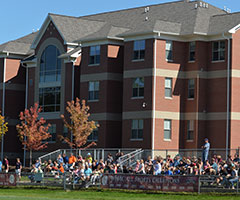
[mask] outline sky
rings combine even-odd
[[[118,10],[136,7],[175,1],[177,0],[101,0],[103,1],[97,0],[0,0],[0,44],[19,38],[30,33],[34,30],[40,29],[48,13],[52,13],[78,17],[80,16],[98,13]],[[233,12],[240,12],[240,0],[204,0],[208,3],[223,9],[225,5],[228,8]]]

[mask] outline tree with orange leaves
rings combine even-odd
[[[70,147],[75,148],[88,148],[92,146],[97,144],[93,142],[89,144],[87,144],[87,139],[94,129],[95,129],[100,125],[98,125],[93,121],[89,121],[89,117],[90,115],[88,112],[90,108],[86,104],[85,100],[82,100],[80,104],[80,99],[76,98],[76,101],[72,100],[72,101],[67,102],[67,106],[66,109],[69,114],[70,123],[69,124],[64,115],[60,115],[63,120],[65,127],[67,127],[70,132],[72,132],[73,140],[72,142],[68,137],[65,137],[61,136],[59,137],[67,143],[68,143]]]
[[[30,166],[32,163],[32,151],[35,150],[35,151],[40,150],[46,148],[48,143],[43,141],[51,137],[51,133],[48,133],[48,129],[50,125],[51,124],[45,125],[46,121],[42,118],[39,119],[39,113],[40,113],[42,109],[38,106],[38,103],[35,103],[34,106],[29,109],[25,109],[25,111],[20,113],[19,117],[20,115],[21,124],[16,125],[16,128],[18,132],[20,140],[26,149],[30,151]]]

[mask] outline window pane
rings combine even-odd
[[[190,56],[189,60],[192,61],[196,60],[195,59],[195,52],[190,52]]]
[[[94,100],[94,91],[89,91],[89,100]]]
[[[89,82],[89,91],[94,91],[94,82]]]
[[[171,88],[172,86],[172,79],[170,78],[165,78],[165,87],[167,88]]]
[[[132,120],[132,129],[138,129],[138,120]]]
[[[100,62],[100,47],[99,45],[97,46],[91,46],[90,49],[90,55],[89,64],[99,64]]]
[[[166,41],[166,50],[172,50],[172,41]]]
[[[219,47],[218,42],[214,42],[213,45],[213,51],[218,51],[218,45]]]
[[[94,90],[97,91],[99,90],[99,81],[95,81],[97,82],[94,82]]]
[[[165,97],[172,97],[172,90],[169,88],[165,88]]]
[[[138,97],[138,88],[133,88],[133,97]]]
[[[143,129],[143,120],[138,120],[138,124],[139,122],[138,127],[139,129]]]
[[[170,120],[164,120],[164,130],[170,130],[171,126]]]
[[[61,72],[61,59],[58,58],[59,54],[60,55],[59,51],[55,46],[51,45],[48,45],[44,51],[43,51],[40,62],[40,75],[39,82],[55,82],[60,80]]]
[[[190,42],[190,51],[195,51],[195,42]]]
[[[145,55],[145,50],[140,50],[140,55],[139,59],[144,59]]]
[[[134,50],[133,55],[133,59],[137,60],[138,59],[144,59],[145,55],[145,40],[136,40],[138,41],[134,41],[134,47],[133,52]]]
[[[213,55],[213,61],[215,61],[219,59],[218,57],[220,57],[218,55],[220,54],[218,52],[214,52]]]
[[[138,139],[142,139],[143,137],[143,130],[141,129],[142,130],[138,130]]]
[[[168,50],[166,50],[166,59],[168,60],[172,60],[172,51]]]
[[[137,129],[132,129],[132,134],[131,138],[133,139],[137,139],[138,138],[138,134]]]
[[[164,130],[164,139],[171,139],[171,131],[167,130]]]
[[[220,51],[220,60],[225,60],[225,51]]]
[[[144,88],[139,88],[139,92],[138,97],[144,97]]]

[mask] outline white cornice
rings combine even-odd
[[[80,46],[85,47],[90,46],[101,45],[108,44],[123,45],[123,42],[122,41],[118,41],[109,39],[106,38],[106,39],[91,41],[82,43],[82,45]]]
[[[237,32],[240,28],[240,24],[237,25],[228,31],[228,32],[232,34],[236,33],[236,30]]]

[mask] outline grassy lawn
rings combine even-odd
[[[203,194],[205,195],[187,194],[157,194],[129,192],[118,191],[100,190],[71,191],[67,192],[60,190],[36,189],[0,189],[0,199],[26,200],[30,199],[37,200],[47,200],[51,199],[60,200],[69,199],[92,200],[149,200],[153,200],[157,199],[166,200],[193,200],[197,199],[210,200],[216,199],[217,200],[233,200],[238,199],[240,200],[240,196],[233,196],[220,194],[218,195]]]

